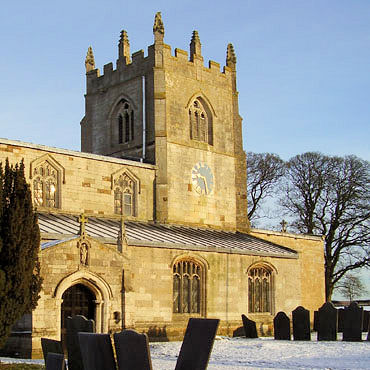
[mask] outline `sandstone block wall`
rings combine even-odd
[[[118,175],[127,170],[140,180],[140,185],[137,196],[137,210],[135,220],[153,220],[153,191],[155,175],[155,166],[132,161],[121,160],[113,158],[87,154],[42,146],[1,139],[0,144],[0,161],[4,163],[7,157],[13,165],[23,159],[25,166],[25,176],[33,190],[31,171],[35,161],[51,159],[57,163],[59,170],[63,173],[60,177],[60,206],[56,210],[67,212],[82,213],[100,215],[114,215],[114,192],[112,188],[112,175]],[[37,207],[42,211],[42,207]]]
[[[325,274],[324,251],[324,243],[322,237],[292,234],[262,230],[252,229],[251,234],[259,238],[264,239],[295,250],[299,253],[299,258],[296,262],[299,272],[296,283],[300,285],[300,293],[298,299],[299,304],[310,310],[310,320],[313,321],[313,311],[317,310],[325,301]],[[288,304],[286,313],[290,312],[297,307]]]

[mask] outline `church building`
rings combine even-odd
[[[95,321],[96,331],[110,333],[130,328],[147,333],[151,340],[182,339],[189,317],[220,318],[218,335],[231,335],[241,324],[241,313],[254,320],[261,335],[272,335],[272,319],[279,310],[288,314],[300,304],[312,312],[324,303],[324,253],[322,237],[263,230],[251,229],[247,217],[246,159],[242,144],[242,120],[239,114],[236,80],[236,58],[232,43],[226,48],[226,64],[221,71],[220,64],[210,60],[205,68],[198,32],[193,31],[189,52],[172,48],[164,42],[164,25],[158,12],[153,27],[154,41],[145,56],[143,50],[131,54],[127,31],[121,32],[116,63],[105,64],[102,75],[95,66],[93,51],[89,47],[85,63],[86,74],[85,115],[81,122],[81,152],[5,139],[0,139],[0,161],[20,162],[24,158],[26,178],[31,188],[34,205],[37,209],[41,236],[40,257],[43,286],[37,308],[14,327],[8,345],[19,350],[27,348],[29,355],[41,356],[41,336],[60,340],[65,332],[65,318],[79,313]]]

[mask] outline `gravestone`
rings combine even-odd
[[[318,337],[317,337],[319,341],[337,341],[337,334],[338,314],[336,309],[331,302],[326,302],[319,308],[318,313]]]
[[[72,317],[68,317],[66,320],[67,331],[66,336],[68,356],[68,370],[84,370],[82,360],[79,342],[77,334],[79,332],[86,332],[93,333],[95,330],[94,320],[87,320],[83,315],[77,315]]]
[[[293,311],[292,310],[293,326],[293,336],[294,340],[311,340],[310,329],[310,324],[309,311],[304,308],[305,307],[299,306]]]
[[[365,332],[367,332],[369,327],[370,319],[369,321],[370,317],[370,311],[364,310],[363,313],[363,327],[362,331]]]
[[[184,338],[176,364],[175,370],[205,370],[207,367],[210,355],[219,323],[219,319],[210,319],[190,318],[187,327]]]
[[[277,313],[277,314],[274,318],[273,322],[274,326],[274,339],[277,340],[289,340],[291,339],[290,326],[290,321],[289,317],[283,312],[281,311]]]
[[[242,320],[246,338],[258,338],[257,330],[256,327],[256,323],[252,320],[248,319],[243,313],[242,315]]]
[[[118,367],[119,370],[152,370],[152,366],[149,347],[148,342],[148,338],[146,334],[140,334],[133,330],[126,330],[114,334],[114,342]]]
[[[47,357],[47,355],[49,352],[59,354],[64,354],[61,341],[59,341],[47,338],[41,338],[41,343],[43,354],[44,360],[46,365]]]
[[[370,323],[369,321],[368,332],[367,337],[367,341],[370,341]]]
[[[344,318],[343,337],[343,341],[361,341],[362,339],[363,312],[363,308],[360,308],[356,302],[352,302],[349,306],[344,309]]]
[[[116,370],[116,366],[113,351],[111,340],[109,334],[101,334],[81,332],[78,335],[84,369],[89,370]]]
[[[344,322],[344,308],[340,308],[339,310],[338,308],[338,332],[343,332]]]
[[[65,370],[66,368],[65,360],[64,358],[64,354],[49,352],[48,352],[46,361],[45,362],[45,369],[48,370]]]

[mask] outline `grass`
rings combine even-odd
[[[8,364],[0,363],[0,370],[39,370],[44,369],[46,368],[42,365],[24,364]]]

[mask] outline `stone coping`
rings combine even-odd
[[[41,150],[45,152],[55,153],[65,155],[95,160],[99,161],[115,163],[125,165],[138,167],[150,169],[154,170],[158,168],[156,165],[130,160],[89,153],[76,151],[72,150],[64,149],[38,144],[29,143],[16,140],[11,140],[4,138],[0,138],[0,145],[9,145],[37,150]]]
[[[309,240],[320,241],[324,240],[324,236],[305,234],[298,234],[287,232],[282,232],[270,230],[252,228],[250,231],[252,232],[250,233],[272,235],[280,236],[288,238],[301,239]]]

